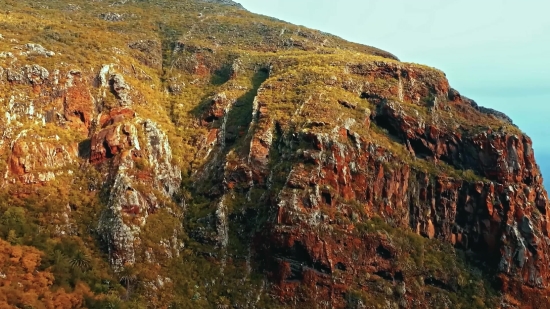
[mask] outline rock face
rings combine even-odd
[[[132,103],[129,93],[131,88],[124,80],[123,76],[117,73],[111,75],[109,84],[118,101],[120,106],[98,116],[101,129],[91,136],[90,162],[100,168],[107,168],[111,170],[108,180],[112,182],[106,209],[100,218],[98,229],[104,240],[108,244],[110,261],[115,270],[121,270],[124,266],[133,265],[136,261],[135,255],[140,242],[139,236],[140,230],[146,223],[148,214],[156,212],[161,206],[152,190],[158,190],[163,197],[172,197],[179,188],[181,181],[181,170],[172,164],[172,152],[167,137],[155,122],[134,117],[136,113],[129,107]]]
[[[20,53],[21,56],[39,56],[50,57],[55,56],[55,52],[48,50],[41,45],[39,44],[32,43],[28,43],[23,46],[23,50],[25,50]]]
[[[63,119],[72,130],[80,131],[85,134],[88,134],[91,125],[92,117],[94,113],[94,109],[93,99],[88,87],[87,81],[82,79],[81,73],[77,71],[72,71],[68,73],[67,90],[63,100]],[[52,111],[50,111],[50,117],[53,118]]]
[[[412,230],[425,237],[450,243],[464,250],[471,250],[493,262],[493,267],[497,267],[506,290],[508,281],[522,280],[527,287],[544,289],[548,283],[547,259],[549,251],[540,243],[546,236],[546,194],[539,183],[531,185],[513,181],[501,183],[477,181],[473,182],[411,170],[406,164],[394,170],[386,168],[378,159],[386,157],[389,161],[396,160],[367,141],[362,141],[364,146],[357,148],[316,136],[312,137],[302,136],[303,140],[312,138],[316,149],[288,155],[294,160],[314,163],[308,167],[298,164],[292,168],[285,186],[273,203],[277,204],[274,222],[275,226],[269,230],[269,249],[262,248],[267,259],[272,261],[273,271],[284,297],[292,297],[292,291],[300,287],[296,280],[300,278],[308,286],[327,286],[327,290],[317,290],[316,299],[325,299],[335,306],[344,300],[337,300],[332,293],[341,286],[332,283],[329,275],[341,269],[345,270],[340,276],[343,282],[351,282],[357,273],[368,273],[387,272],[393,275],[403,270],[381,264],[380,260],[390,263],[392,258],[383,259],[374,249],[379,245],[390,251],[398,249],[368,238],[351,237],[354,223],[336,228],[333,222],[338,220],[336,216],[322,215],[322,209],[326,207],[338,209],[349,221],[363,211],[369,216],[380,216],[395,226]],[[345,237],[335,231],[317,234],[329,226],[341,231]],[[361,204],[360,210],[338,199]],[[449,285],[453,278],[434,278]],[[357,263],[357,261],[372,261],[371,264]]]
[[[88,2],[76,0],[70,5],[54,2],[46,4],[10,2],[3,22],[8,30],[22,28],[20,38],[6,31],[0,39],[0,163],[0,236],[12,243],[41,247],[46,267],[56,274],[55,285],[83,294],[84,307],[233,308],[550,308],[550,249],[549,204],[530,138],[520,131],[506,114],[482,107],[450,86],[443,72],[430,67],[398,61],[394,55],[375,48],[351,43],[326,34],[251,14],[235,2],[213,0]],[[38,43],[23,41],[31,37],[41,38]]]
[[[70,172],[62,169],[76,162],[78,155],[78,148],[76,144],[72,145],[65,145],[57,141],[42,141],[35,138],[30,140],[25,138],[20,138],[13,143],[9,160],[9,168],[5,179],[13,182],[17,180],[27,184],[38,183],[43,183],[55,179],[56,173]]]
[[[109,164],[111,169],[114,162],[116,171],[112,177],[112,184],[106,209],[100,219],[98,229],[109,247],[110,261],[114,268],[119,270],[126,265],[133,265],[136,260],[134,255],[139,245],[139,238],[140,228],[144,226],[148,215],[157,211],[161,206],[152,190],[158,190],[162,196],[169,197],[174,195],[179,188],[181,180],[181,173],[179,169],[171,164],[172,155],[170,146],[165,135],[154,122],[147,120],[139,122],[134,123],[129,122],[113,125],[100,131],[92,136],[91,164],[99,165],[103,162]],[[138,135],[145,136],[145,143],[140,145]]]
[[[281,160],[294,163],[286,167],[281,189],[270,198],[271,207],[268,228],[258,235],[258,251],[268,262],[267,268],[276,283],[279,297],[291,301],[305,286],[314,291],[314,298],[336,307],[344,307],[346,291],[358,274],[370,274],[409,284],[408,276],[419,276],[415,271],[401,269],[397,251],[403,250],[391,244],[392,238],[380,239],[357,235],[364,217],[380,217],[395,227],[412,231],[429,239],[436,239],[468,252],[496,273],[501,290],[522,300],[528,306],[533,306],[547,295],[549,250],[545,243],[548,238],[548,197],[542,185],[542,177],[534,159],[531,139],[511,127],[478,131],[457,119],[471,115],[480,118],[494,115],[454,95],[454,102],[447,99],[450,90],[443,76],[395,65],[378,62],[368,66],[352,66],[352,71],[370,81],[385,79],[386,87],[380,90],[373,82],[357,86],[360,96],[369,100],[373,112],[366,113],[374,124],[403,145],[403,151],[383,145],[366,131],[369,122],[344,120],[327,130],[316,129],[331,125],[330,121],[315,121],[313,129],[295,130],[298,120],[273,126],[272,108],[277,108],[275,103],[269,104],[262,90],[256,99],[259,123],[265,126],[256,130],[251,142],[249,163],[259,185],[269,184],[274,173],[270,158],[275,152]],[[441,286],[450,291],[460,288],[447,273],[431,275],[426,285]],[[427,304],[430,299],[417,296],[401,300],[401,307],[413,307],[416,301]],[[339,103],[352,111],[356,105]],[[308,113],[307,107],[297,107],[302,114]],[[497,114],[497,119],[510,123],[505,117]],[[356,288],[368,292],[368,284]],[[443,166],[446,170],[438,170],[437,165]]]

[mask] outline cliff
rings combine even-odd
[[[482,107],[450,86],[443,72],[427,66],[403,62],[392,54],[373,47],[347,42],[334,36],[251,13],[232,1],[72,1],[7,1],[0,11],[0,130],[0,242],[5,249],[0,256],[0,305],[7,307],[78,308],[550,308],[550,248],[547,193],[533,153],[532,142],[504,113]],[[40,289],[34,289],[33,277],[40,281]],[[27,287],[25,293],[15,293],[16,287]]]

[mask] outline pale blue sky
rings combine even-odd
[[[236,0],[250,11],[334,34],[348,40],[374,46],[391,52],[403,61],[421,63],[441,69],[445,72],[452,86],[481,105],[502,111],[509,115],[519,127],[533,139],[537,161],[541,167],[546,184],[550,186],[550,58],[550,1],[536,0],[352,0]]]

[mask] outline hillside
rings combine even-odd
[[[529,138],[503,114],[477,105],[449,85],[444,73],[432,67],[404,62],[388,52],[249,12],[231,0],[5,1],[0,8],[0,223],[0,308],[550,308],[548,198]]]

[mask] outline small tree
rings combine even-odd
[[[75,254],[70,261],[70,265],[72,269],[77,268],[82,271],[85,271],[89,269],[91,264],[91,257],[81,250],[78,250]]]
[[[137,280],[137,271],[135,267],[133,265],[125,264],[122,270],[119,274],[119,278],[120,282],[126,289],[126,299],[127,301],[130,297],[131,289],[132,284]]]

